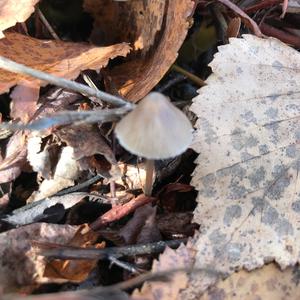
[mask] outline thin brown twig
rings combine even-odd
[[[36,8],[36,13],[37,11],[38,16],[47,29],[51,35],[55,40],[60,40],[60,39],[50,24],[47,20],[46,18],[39,8]]]
[[[271,7],[271,6],[280,4],[283,1],[281,0],[265,0],[267,1],[262,1],[258,3],[243,9],[245,13],[249,14],[252,13],[259,11],[259,10]]]
[[[135,105],[121,98],[107,93],[99,90],[96,90],[85,85],[69,80],[59,77],[37,70],[31,68],[13,61],[4,57],[0,56],[0,68],[4,69],[8,71],[20,74],[27,75],[47,82],[63,88],[72,90],[77,92],[88,96],[95,97],[111,104],[118,106],[126,106],[131,109],[134,109]]]
[[[131,200],[123,205],[117,205],[115,206],[110,210],[101,216],[89,226],[93,230],[97,230],[101,228],[103,226],[111,222],[117,221],[118,220],[132,212],[139,207],[152,202],[156,200],[156,198],[146,196],[142,194],[137,197]]]
[[[264,34],[270,36],[277,38],[283,42],[298,48],[300,48],[300,38],[287,32],[276,28],[269,25],[265,23],[264,23],[259,26]]]
[[[264,36],[263,35],[255,21],[250,18],[245,12],[236,5],[230,1],[228,0],[217,0],[232,10],[238,15],[240,16],[243,21],[246,25],[247,26],[251,28],[254,34],[260,37]]]
[[[179,66],[175,64],[173,64],[171,68],[171,70],[175,71],[183,75],[187,78],[189,79],[201,87],[206,85],[206,83],[202,79],[188,71]]]

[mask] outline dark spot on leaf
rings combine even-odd
[[[292,208],[295,212],[300,213],[300,200],[298,200],[292,203]]]
[[[266,115],[271,119],[276,119],[278,116],[278,111],[277,107],[276,109],[272,107],[270,108],[269,109],[265,111],[265,115]]]
[[[227,207],[224,215],[223,222],[225,225],[230,226],[233,220],[236,219],[240,218],[242,210],[240,206],[238,205],[232,205],[228,207]]]
[[[261,221],[262,219],[262,223],[269,225],[273,225],[277,222],[279,215],[276,209],[273,207],[269,205],[264,208],[263,209],[262,216]]]
[[[284,67],[283,66],[279,61],[275,60],[272,64],[272,67],[276,69],[276,70],[280,70]]]
[[[276,224],[275,229],[279,236],[293,235],[293,227],[290,222],[289,223],[287,219],[281,218],[283,219],[279,219],[278,223]]]
[[[208,236],[211,242],[215,244],[219,244],[223,243],[226,239],[226,234],[224,234],[218,229],[215,230]]]
[[[266,172],[264,168],[264,167],[261,166],[261,167],[257,169],[252,173],[248,176],[251,186],[251,187],[256,188],[258,188],[261,182],[264,181]]]

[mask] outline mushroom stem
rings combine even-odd
[[[148,159],[146,159],[146,176],[144,190],[144,194],[147,196],[151,196],[152,190],[153,179],[154,169],[154,160]]]

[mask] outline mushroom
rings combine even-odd
[[[116,136],[123,147],[130,152],[136,155],[146,158],[146,177],[144,191],[146,196],[151,196],[154,168],[154,160],[160,160],[174,157],[180,155],[188,148],[192,141],[192,135],[193,129],[191,124],[186,115],[171,103],[167,97],[160,93],[156,92],[152,92],[141,100],[134,110],[129,113],[117,123],[115,130]]]

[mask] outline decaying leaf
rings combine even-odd
[[[177,272],[170,276],[170,280],[162,281],[146,282],[140,290],[135,290],[132,295],[131,299],[164,300],[173,300],[177,298],[180,290],[186,288],[188,281],[188,277],[185,272]],[[163,254],[159,255],[159,261],[153,261],[152,272],[157,272],[164,271],[181,268],[189,268],[192,266],[194,258],[194,252],[192,248],[188,245],[181,245],[177,250],[173,250],[167,247]]]
[[[248,272],[244,270],[235,273],[225,280],[220,282],[211,288],[201,297],[196,299],[203,300],[215,300],[219,299],[226,300],[251,300],[264,299],[281,300],[283,299],[296,300],[300,298],[299,275],[299,267],[297,266],[288,268],[283,271],[280,270],[277,265],[273,263],[263,267],[263,268]]]
[[[85,10],[90,13],[94,18],[94,25],[91,39],[97,43],[109,45],[121,42],[126,42],[130,43],[134,46],[134,50],[142,50],[142,53],[146,53],[153,44],[157,34],[161,29],[165,11],[166,1],[162,0],[148,0],[144,1],[136,0],[126,1],[118,2],[120,1],[100,0],[85,0],[83,5]]]
[[[126,189],[132,190],[137,189],[142,189],[145,183],[146,173],[144,164],[128,165],[130,164],[119,164],[119,166],[121,170],[121,175],[122,173],[121,179],[119,179],[115,182],[121,185],[124,185]]]
[[[74,149],[74,159],[78,160],[84,157],[88,157],[97,154],[102,154],[111,164],[115,165],[117,162],[111,149],[105,140],[101,135],[99,131],[95,126],[87,124],[82,124],[78,126],[69,126],[61,129],[55,133],[60,137],[60,139],[65,142]]]
[[[58,243],[63,244],[67,243],[74,235],[78,227],[76,226],[39,223],[29,225],[11,230],[0,234],[0,279],[1,285],[5,292],[12,291],[20,287],[28,286],[40,282],[49,282],[49,279],[43,277],[45,263],[45,259],[41,256],[36,255],[30,243],[34,240],[42,242]]]
[[[71,146],[67,146],[62,148],[59,160],[56,166],[53,178],[45,179],[40,185],[38,191],[33,193],[31,197],[26,201],[30,202],[37,201],[51,196],[63,189],[74,185],[74,180],[76,180],[80,174],[79,166],[78,162],[74,159],[74,150]]]
[[[195,245],[198,251],[195,267],[209,266],[229,273],[244,267],[250,270],[263,266],[266,261],[275,260],[283,268],[299,262],[300,250],[298,241],[300,237],[300,229],[297,225],[300,221],[300,188],[299,184],[300,150],[299,140],[300,136],[299,115],[300,110],[298,89],[300,61],[299,53],[276,39],[262,39],[246,34],[243,39],[230,38],[230,44],[220,47],[211,65],[213,73],[207,81],[208,85],[199,90],[199,95],[193,101],[192,109],[198,117],[194,148],[199,154],[192,183],[199,192],[197,200],[198,205],[194,213],[194,220],[201,225],[201,233]],[[196,294],[214,282],[215,278],[198,276],[193,285]]]
[[[49,147],[46,146],[42,147],[43,142],[42,137],[38,136],[39,135],[32,134],[32,136],[28,137],[27,142],[27,159],[32,167],[33,171],[37,172],[44,178],[49,179],[53,176],[52,172],[54,168],[53,163],[51,157],[51,153]],[[56,149],[56,152],[58,152],[58,149]]]
[[[156,211],[156,207],[152,207],[151,203],[143,206],[138,208],[135,210],[133,218],[128,221],[124,227],[120,230],[119,234],[124,240],[126,244],[132,244],[136,243],[138,239],[142,236],[143,227],[149,227],[149,223],[154,223],[153,218],[155,221]],[[144,243],[148,243],[156,241],[151,239],[147,241],[144,241]],[[139,243],[143,243],[140,240]],[[152,231],[156,231],[156,229]]]
[[[30,204],[24,207],[14,210],[10,215],[3,219],[4,220],[9,223],[17,226],[29,224],[34,222],[38,222],[48,216],[44,211],[58,204],[62,205],[62,208],[65,210],[73,206],[82,200],[88,194],[79,192],[77,193],[71,193],[66,195],[60,196],[56,196],[40,200]]]
[[[3,38],[4,36],[3,32],[4,30],[13,26],[18,22],[24,22],[34,11],[34,7],[37,2],[40,0],[3,0],[1,1],[0,12],[0,38]]]
[[[194,2],[190,1],[173,0],[168,2],[165,12],[164,20],[165,24],[163,32],[160,33],[160,37],[154,50],[149,52],[146,57],[136,58],[113,69],[110,73],[113,82],[118,89],[121,95],[133,101],[138,101],[151,91],[151,90],[159,81],[168,70],[177,57],[177,53],[187,33],[189,25],[188,18],[191,14],[194,6]]]
[[[193,236],[194,232],[200,227],[195,223],[192,223],[193,214],[190,212],[181,212],[174,213],[168,212],[166,213],[161,215],[161,214],[157,216],[157,224],[160,231],[166,239],[171,239],[175,237],[186,237]]]
[[[69,79],[73,79],[77,77],[82,69],[92,69],[96,70],[105,66],[111,58],[118,56],[126,56],[130,49],[128,45],[124,43],[106,47],[96,47],[85,44],[57,41],[40,40],[16,33],[6,33],[6,37],[0,41],[0,55],[22,64],[51,74]],[[9,88],[17,84],[27,85],[29,80],[31,87],[33,82],[38,87],[41,83],[39,80],[21,75],[2,70],[0,74],[0,93],[8,92]]]
[[[71,281],[78,282],[85,280],[91,271],[91,270],[95,268],[98,260],[52,260],[46,265],[45,270],[44,276],[48,278],[63,278]],[[99,234],[95,232],[88,230],[88,225],[82,225],[77,231],[73,238],[68,242],[67,246],[78,247],[91,247],[96,241],[99,236]],[[101,249],[105,247],[105,242],[96,244],[97,249]]]

